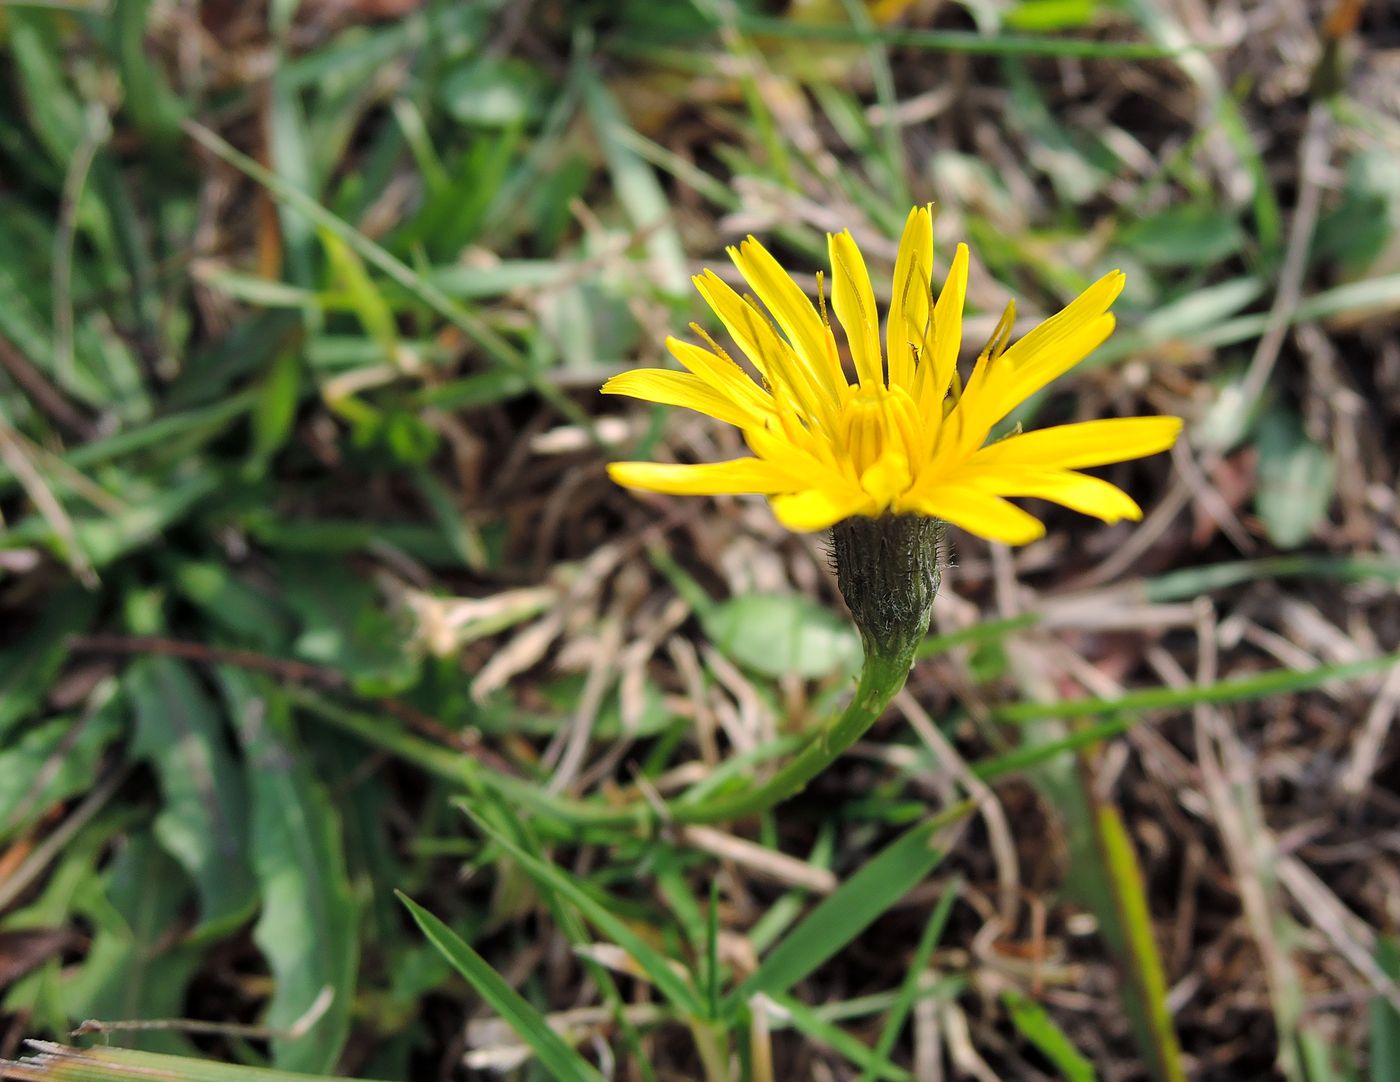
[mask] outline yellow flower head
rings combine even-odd
[[[602,391],[695,409],[741,428],[754,457],[701,465],[620,462],[608,467],[613,480],[624,486],[674,494],[765,494],[782,524],[799,532],[823,529],[850,517],[913,514],[943,519],[988,539],[1021,545],[1043,536],[1043,524],[1005,498],[1040,497],[1110,522],[1141,519],[1141,509],[1125,492],[1081,469],[1147,456],[1171,447],[1182,426],[1175,417],[1120,418],[1065,425],[1012,436],[984,446],[992,428],[1026,399],[1081,361],[1113,332],[1114,318],[1108,310],[1124,285],[1121,271],[1109,272],[1060,312],[1008,346],[1015,305],[1011,303],[964,386],[957,372],[969,250],[960,243],[938,299],[932,298],[932,217],[927,207],[911,211],[900,242],[882,354],[876,301],[863,258],[849,232],[828,236],[832,273],[832,309],[844,332],[858,379],[847,380],[824,302],[819,310],[770,253],[751,237],[728,253],[767,313],[708,270],[693,281],[763,381],[761,387],[697,326],[709,349],[671,338],[666,343],[687,372],[647,369],[618,374]]]

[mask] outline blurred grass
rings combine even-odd
[[[1399,127],[1373,89],[1373,55],[1397,28],[1384,11],[1349,34],[1344,2],[1253,36],[1181,5],[1093,3],[921,4],[467,5],[364,0],[338,5],[7,4],[0,12],[0,1012],[0,1059],[98,1018],[105,1049],[39,1048],[13,1078],[378,1076],[653,1077],[922,1077],[932,1054],[966,1076],[1347,1078],[1390,1078],[1398,996],[1345,961],[1359,950],[1394,972],[1388,912],[1360,873],[1374,854],[1395,669],[1394,314],[1400,307]],[[1011,293],[1050,311],[1111,265],[1129,271],[1119,331],[1069,386],[1026,411],[1053,422],[1101,413],[1188,412],[1193,436],[1169,479],[1162,463],[1131,475],[1150,517],[1132,536],[1075,525],[1017,559],[965,545],[910,690],[938,721],[943,746],[891,724],[782,809],[706,833],[669,820],[666,808],[754,787],[841,705],[858,654],[815,551],[739,505],[643,505],[606,485],[607,456],[724,453],[726,436],[651,412],[606,415],[593,390],[702,314],[685,279],[749,230],[815,269],[827,229],[851,226],[880,264],[910,200],[937,200],[940,253],[965,236],[977,252],[969,338]],[[1343,915],[1299,912],[1313,941],[1272,942],[1290,923],[1240,926],[1235,868],[1213,856],[1229,806],[1201,798],[1189,714],[1229,703],[1267,816],[1244,833],[1266,867],[1306,835]],[[1020,901],[1005,909],[1006,857],[985,845],[989,803],[1006,807]],[[1258,952],[1287,966],[1291,982],[1271,984],[1213,960]],[[587,754],[570,778],[556,772],[572,741]],[[1365,782],[1340,804],[1342,767]],[[1308,67],[1342,58],[1340,83]],[[1164,687],[1173,666],[1205,676]],[[1335,170],[1319,180],[1299,147]],[[1303,987],[1310,1003],[1269,1003]]]

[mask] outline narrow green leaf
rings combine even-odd
[[[180,98],[171,90],[162,73],[162,66],[151,62],[146,53],[145,40],[150,0],[131,0],[117,6],[114,11],[117,54],[122,80],[124,105],[138,126],[149,135],[163,142],[179,135],[179,121],[187,110]]]
[[[558,1082],[602,1082],[602,1076],[552,1029],[545,1018],[514,989],[470,946],[441,921],[401,892],[395,892],[430,942],[534,1052],[540,1062]]]

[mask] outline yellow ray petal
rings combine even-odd
[[[639,462],[616,462],[608,465],[608,473],[614,482],[625,487],[678,495],[751,494],[772,494],[792,491],[797,487],[789,476],[772,464],[756,458],[745,458],[721,462],[691,465]]]
[[[1076,366],[1111,335],[1117,321],[1111,312],[1097,316],[1071,332],[1047,342],[1033,355],[1026,357],[1014,369],[1007,365],[1004,375],[988,387],[988,398],[996,403],[995,408],[1004,409],[995,419],[998,420],[1032,395]]]
[[[829,429],[835,422],[835,403],[823,382],[816,379],[790,345],[779,336],[765,315],[743,298],[711,271],[707,270],[691,280],[743,352],[770,384],[784,384],[800,409]]]
[[[967,466],[1020,466],[1073,469],[1097,466],[1144,457],[1166,450],[1174,444],[1182,429],[1182,419],[1173,417],[1135,417],[1099,420],[1058,426],[1009,437],[979,451],[969,461]]]
[[[602,393],[623,395],[648,401],[692,409],[741,428],[762,424],[762,419],[732,399],[714,390],[709,384],[692,374],[659,369],[638,369],[611,377],[601,388]]]
[[[920,383],[919,403],[921,412],[927,417],[940,417],[943,403],[959,358],[961,345],[962,321],[968,279],[969,251],[966,244],[959,243],[949,272],[934,308],[932,318],[932,347],[930,356],[924,359],[925,372],[921,375],[928,383]]]
[[[861,474],[861,487],[882,508],[887,507],[901,494],[910,488],[912,480],[908,459],[901,453],[892,450],[887,452]]]
[[[976,389],[970,383],[958,408],[966,413],[959,453],[966,456],[978,449],[993,426],[1033,394],[1058,378],[1081,361],[1112,333],[1116,322],[1112,314],[1101,314],[1068,335],[1043,345],[1038,356],[1014,371],[1007,366],[1005,356],[991,365],[987,378]]]
[[[774,408],[772,397],[758,386],[750,376],[731,360],[674,337],[668,337],[665,342],[669,350],[683,366],[714,389],[718,394],[731,400],[746,412],[757,417],[767,416]]]
[[[776,516],[786,528],[799,532],[810,532],[829,528],[844,519],[860,514],[872,515],[876,513],[876,504],[864,492],[850,488],[824,488],[805,490],[792,495],[777,495],[770,500]]]
[[[1057,343],[1066,339],[1107,311],[1122,291],[1126,278],[1122,271],[1116,269],[1106,274],[1090,286],[1073,301],[1059,312],[1044,321],[1007,349],[1003,358],[1009,368],[1015,369],[1027,364]]]
[[[1107,311],[1122,290],[1127,277],[1116,269],[1103,276],[1067,306],[1011,345],[990,370],[978,396],[978,420],[968,428],[990,427],[1030,396],[1078,364],[1113,332],[1115,320]]]
[[[772,255],[755,238],[749,237],[740,247],[727,249],[731,258],[759,299],[768,309],[802,359],[810,375],[831,397],[833,402],[839,401],[841,387],[846,381],[829,346],[830,334],[809,298]]]
[[[885,380],[878,330],[878,313],[868,272],[858,247],[848,230],[838,234],[827,234],[833,278],[832,307],[846,335],[862,386],[883,385]]]
[[[906,497],[895,506],[900,509],[940,518],[986,539],[1013,545],[1025,544],[1044,536],[1044,525],[1033,516],[1003,499],[964,485],[944,485],[913,497]]]
[[[1141,508],[1122,490],[1100,478],[1068,470],[1047,470],[990,468],[978,474],[960,473],[957,481],[993,495],[1045,499],[1058,503],[1075,511],[1113,523],[1123,520],[1139,521],[1142,516]]]
[[[887,355],[890,385],[902,386],[913,396],[915,385],[914,347],[922,350],[928,329],[933,252],[932,217],[928,207],[915,207],[908,216],[899,245],[892,285],[892,294],[886,331]]]

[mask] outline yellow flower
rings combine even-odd
[[[1019,545],[1043,536],[1044,525],[1006,497],[1040,497],[1109,522],[1141,519],[1140,507],[1120,488],[1080,470],[1158,453],[1172,446],[1182,427],[1177,417],[1120,418],[1070,424],[1012,436],[984,446],[992,428],[1027,398],[1073,367],[1110,335],[1116,322],[1108,310],[1122,289],[1124,275],[1113,270],[1065,308],[1008,346],[1015,305],[1010,304],[964,385],[957,372],[969,256],[961,243],[936,301],[932,294],[932,219],[928,208],[913,209],[900,242],[882,354],[877,306],[863,258],[848,231],[829,237],[833,308],[855,364],[855,384],[845,374],[823,298],[819,310],[770,253],[751,237],[728,253],[768,314],[708,270],[693,281],[762,380],[761,386],[697,326],[709,349],[669,337],[667,346],[687,371],[641,369],[610,378],[602,391],[694,409],[741,428],[754,457],[700,465],[619,462],[608,469],[620,485],[672,494],[766,494],[780,522],[797,531],[821,530],[853,516],[912,514],[942,519],[988,539]]]

